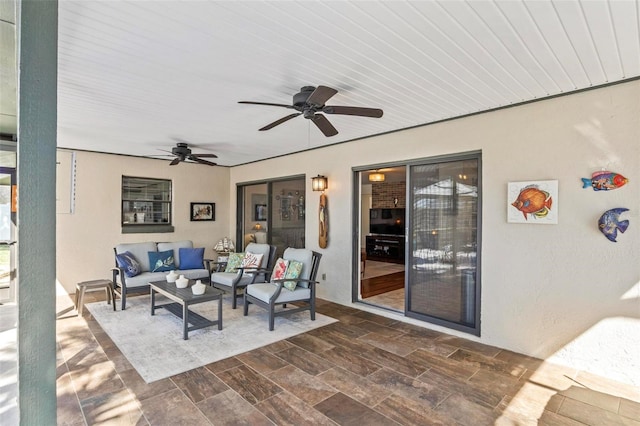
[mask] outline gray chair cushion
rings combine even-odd
[[[272,247],[268,244],[249,243],[246,247],[244,251],[256,254],[261,254],[263,255],[260,267],[263,268],[267,268],[269,259],[270,247]]]
[[[260,284],[254,284],[247,286],[246,290],[248,294],[267,303],[276,290],[278,286],[272,283],[262,283]],[[293,302],[299,300],[308,300],[311,296],[311,290],[307,288],[296,287],[295,291],[288,291],[283,289],[275,302],[280,303]]]
[[[223,285],[229,287],[230,287],[237,276],[237,272],[216,272],[211,275],[211,282],[217,284]],[[243,274],[237,286],[242,286],[251,283],[252,279],[252,276],[247,274]]]
[[[304,279],[309,279],[312,264],[313,254],[312,250],[305,249],[299,248],[287,248],[283,254],[283,259],[288,260],[295,260],[300,262],[304,265],[299,278]]]
[[[140,243],[128,243],[120,244],[115,247],[116,253],[119,254],[128,251],[136,258],[141,267],[141,272],[149,272],[150,268],[148,252],[152,251],[155,252],[157,251],[157,246],[155,242],[144,242]]]
[[[174,262],[177,269],[181,268],[180,267],[179,250],[181,248],[193,248],[193,243],[189,240],[173,242],[159,242],[157,245],[159,251],[174,250]]]

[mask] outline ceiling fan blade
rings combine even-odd
[[[327,114],[333,114],[348,115],[368,117],[378,118],[382,117],[383,113],[382,109],[370,108],[355,107],[345,106],[325,106],[321,111]]]
[[[203,153],[199,154],[191,154],[193,155],[202,158],[217,158],[219,157],[215,154],[207,153]]]
[[[295,113],[284,117],[259,129],[259,131],[265,131],[270,129],[287,121],[300,115],[302,114],[300,113]]]
[[[198,156],[190,156],[189,159],[198,163],[207,165],[211,166],[215,166],[218,164],[196,157]]]
[[[307,99],[307,103],[319,106],[324,106],[325,102],[337,93],[337,90],[326,86],[318,86],[311,94]]]
[[[319,114],[315,114],[312,120],[314,123],[321,131],[326,137],[334,136],[339,133],[335,128],[324,115]]]
[[[176,158],[170,162],[170,164],[171,166],[176,165],[181,162],[180,158],[176,157],[178,158]]]
[[[293,109],[292,105],[274,103],[256,102],[250,101],[240,101],[237,103],[241,104],[260,105],[272,106],[283,107],[291,109]]]

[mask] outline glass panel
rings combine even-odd
[[[411,167],[411,208],[412,222],[409,265],[409,293],[407,311],[472,328],[476,328],[476,274],[478,194],[478,159],[415,166]]]
[[[12,277],[15,266],[12,260],[14,249],[13,240],[15,233],[15,228],[12,221],[12,187],[13,183],[12,179],[15,179],[15,175],[2,173],[0,175],[0,303],[13,301]]]
[[[137,224],[171,224],[171,180],[166,180],[123,176],[122,193],[122,225]]]
[[[305,217],[306,213],[305,202],[305,178],[282,181],[272,182],[271,199],[271,207],[272,216],[270,222],[270,235],[272,243],[277,249],[277,256],[281,256],[285,249],[289,247],[298,248],[305,248]]]
[[[243,241],[239,248],[243,248],[251,242],[267,243],[268,221],[268,207],[267,184],[257,184],[244,187],[243,217],[242,228]]]
[[[10,141],[0,141],[0,167],[9,168],[15,168],[17,163],[16,142]]]

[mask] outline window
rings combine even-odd
[[[123,233],[170,232],[174,232],[171,219],[172,201],[171,180],[124,176],[122,176],[122,209],[121,222]]]

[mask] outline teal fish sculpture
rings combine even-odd
[[[582,178],[583,188],[592,187],[594,191],[607,190],[611,190],[619,188],[625,185],[628,181],[628,179],[622,175],[614,172],[606,171],[593,172],[592,178]]]
[[[620,221],[619,218],[620,214],[629,210],[626,208],[615,208],[607,211],[600,217],[598,224],[600,231],[604,234],[606,238],[613,242],[617,242],[616,240],[618,231],[624,233],[627,229],[629,225],[629,221],[627,220]]]

